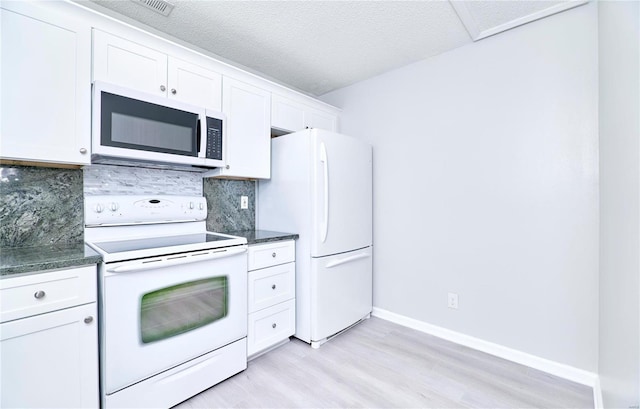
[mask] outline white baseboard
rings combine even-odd
[[[596,377],[595,384],[593,387],[594,403],[594,408],[597,409],[604,409],[604,406],[602,392],[599,377]]]
[[[372,312],[373,316],[441,338],[462,345],[548,373],[571,381],[592,387],[594,391],[594,402],[596,409],[602,408],[602,398],[598,375],[594,373],[536,356],[454,331],[411,318],[382,309],[374,307]]]

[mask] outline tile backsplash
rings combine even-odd
[[[255,230],[255,196],[256,182],[249,180],[228,180],[205,178],[203,183],[204,195],[207,200],[208,211],[207,226],[207,230],[221,232],[237,230]],[[248,209],[240,209],[240,200],[241,196],[248,196]]]
[[[207,200],[208,207],[207,230],[212,231],[251,230],[255,229],[255,194],[256,182],[247,180],[224,180],[209,178],[203,178],[199,172],[141,168],[124,166],[104,165],[93,165],[84,169],[84,195],[131,194],[204,196]],[[240,209],[240,196],[248,196],[249,209]]]
[[[61,169],[20,166],[0,166],[0,247],[31,247],[55,244],[83,243],[83,171],[79,169]]]
[[[100,195],[168,195],[203,196],[202,175],[198,172],[194,172],[159,169],[153,169],[125,166],[103,165],[92,165],[84,169],[84,194],[89,196]]]
[[[83,195],[124,195],[131,194],[205,196],[208,202],[207,229],[212,231],[251,230],[255,228],[255,181],[203,179],[200,173],[194,172],[109,165],[94,165],[79,169],[65,169],[23,166],[0,166],[0,247],[31,247],[63,243],[81,243],[84,239]],[[249,209],[240,209],[240,196],[247,196],[249,200]]]

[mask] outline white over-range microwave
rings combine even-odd
[[[92,130],[92,163],[112,163],[116,161],[131,161],[151,165],[168,165],[189,166],[209,168],[225,166],[225,153],[226,143],[225,116],[220,112],[190,105],[183,102],[148,94],[107,83],[96,81],[93,85]]]

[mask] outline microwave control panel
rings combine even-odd
[[[223,138],[223,122],[221,119],[210,117],[206,118],[207,139],[206,154],[206,158],[211,159],[222,160]]]

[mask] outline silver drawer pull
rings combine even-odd
[[[40,290],[34,293],[34,297],[37,299],[41,299],[45,297],[46,294],[45,291]]]
[[[93,321],[93,317],[91,316],[89,316],[84,318],[84,322],[87,324],[89,324]]]
[[[273,327],[275,329],[277,326],[276,322],[275,324],[274,322],[272,325],[272,329]]]
[[[276,252],[273,252],[272,255],[273,258],[277,257],[276,256]]]
[[[276,285],[274,284],[271,286],[272,290],[275,290],[276,289]]]

